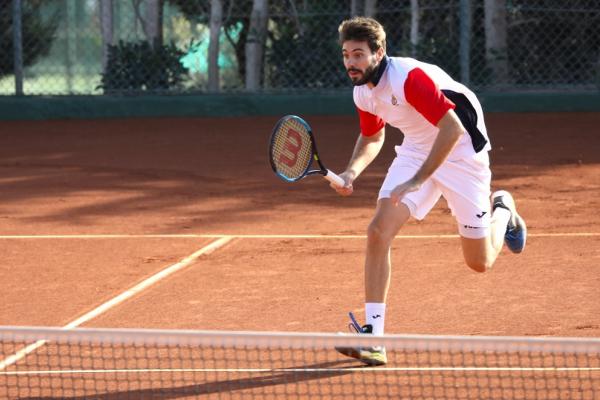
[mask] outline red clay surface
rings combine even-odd
[[[290,235],[309,234],[363,235],[373,212],[378,188],[393,157],[393,145],[402,141],[400,132],[389,130],[383,153],[356,183],[354,196],[339,198],[320,177],[312,177],[296,184],[283,183],[271,173],[267,158],[267,140],[276,117],[234,118],[18,122],[0,122],[0,254],[0,325],[63,325],[211,242],[209,238],[12,238],[8,235],[86,235],[247,234]],[[482,335],[532,335],[600,337],[600,179],[600,113],[561,113],[557,114],[488,114],[487,122],[492,142],[493,189],[505,188],[513,192],[531,233],[525,253],[517,256],[504,251],[491,273],[472,273],[463,263],[458,238],[397,238],[393,251],[393,276],[386,321],[386,332]],[[333,332],[345,329],[347,311],[354,310],[362,318],[363,295],[362,274],[364,239],[238,239],[86,324],[97,327],[172,328]],[[330,169],[341,172],[349,158],[358,129],[356,117],[307,117],[318,139],[320,154]],[[400,235],[434,235],[457,234],[454,222],[442,200],[423,222],[410,221]]]
[[[292,185],[276,179],[267,164],[267,140],[275,117],[220,119],[3,122],[0,150],[0,181],[3,187],[0,214],[0,235],[123,234],[363,234],[372,215],[379,184],[393,155],[392,146],[402,139],[397,131],[388,132],[387,144],[379,158],[356,183],[355,195],[340,199],[321,178],[314,177]],[[400,239],[395,243],[393,284],[390,294],[388,332],[535,334],[600,336],[600,298],[594,289],[600,287],[600,237],[565,237],[565,233],[599,233],[600,145],[596,129],[600,121],[600,113],[564,114],[489,114],[487,120],[493,144],[493,187],[512,190],[532,233],[527,251],[518,257],[505,250],[491,274],[474,274],[463,264],[457,239]],[[186,284],[184,290],[159,286],[113,312],[122,316],[100,325],[104,326],[168,327],[332,331],[345,319],[345,311],[362,307],[362,255],[364,239],[318,240],[238,239],[197,266],[172,278]],[[102,285],[103,274],[115,275],[114,293],[131,286],[149,272],[143,257],[153,257],[159,269],[207,244],[208,239],[162,239],[158,247],[152,238],[99,240],[2,239],[2,324],[61,324],[67,316],[53,314],[51,318],[35,316],[36,304],[48,305],[75,297],[69,288],[80,284],[86,277]],[[357,130],[355,117],[308,117],[317,135],[322,156],[332,170],[341,171],[349,156]],[[400,234],[456,234],[455,224],[442,200],[424,222],[410,222]],[[164,290],[178,315],[172,320],[153,320],[140,314],[140,309]],[[514,309],[513,324],[496,323],[485,303],[494,302],[505,311]],[[27,314],[13,305],[29,290],[33,293]],[[211,301],[210,310],[227,309],[227,318],[215,320],[202,313]],[[302,318],[289,317],[290,304],[305,303]],[[110,290],[99,293],[89,291],[89,307],[110,294]],[[34,273],[53,274],[38,281],[26,278]],[[236,304],[252,308],[235,313]],[[57,290],[51,291],[44,282],[54,282]],[[295,290],[282,290],[283,280]],[[505,285],[502,294],[488,293]],[[136,307],[136,313],[125,312],[126,307]],[[558,237],[534,236],[552,232]],[[474,312],[472,323],[463,320]],[[471,281],[471,289],[461,286]],[[197,302],[190,308],[185,301]],[[250,286],[249,276],[257,280]]]
[[[147,277],[202,247],[209,239],[178,239],[177,241],[165,239],[2,239],[3,259],[0,269],[3,295],[7,300],[0,303],[0,325],[16,325],[63,326],[88,311],[122,292]]]

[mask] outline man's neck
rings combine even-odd
[[[366,83],[370,89],[373,89],[379,82],[384,73],[388,63],[388,59],[387,55],[384,54],[384,55],[377,68],[377,70],[370,81]]]

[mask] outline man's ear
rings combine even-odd
[[[376,51],[377,61],[380,62],[382,60],[385,54],[383,47],[381,47]]]

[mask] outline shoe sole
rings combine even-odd
[[[373,366],[378,366],[387,364],[387,359],[385,360],[374,358],[369,358],[362,355],[360,351],[355,348],[336,347],[335,350],[344,355],[358,360],[368,365]]]
[[[513,248],[507,244],[507,246],[513,253],[518,254],[522,252],[525,248],[526,247],[527,233],[527,227],[525,222],[515,211],[515,219],[517,224],[520,228],[523,236],[523,241],[522,245],[517,248]]]

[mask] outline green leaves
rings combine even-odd
[[[163,45],[156,43],[152,46],[148,41],[127,42],[119,41],[118,44],[109,46],[109,53],[106,68],[102,76],[102,82],[100,86],[106,94],[129,94],[139,92],[163,92],[179,88],[188,73],[180,61],[186,55],[173,44]]]
[[[25,67],[32,65],[42,57],[47,55],[54,41],[58,25],[58,13],[47,12],[47,18],[43,18],[41,11],[43,6],[39,1],[29,2],[23,2],[22,13],[22,31],[23,53],[23,63]],[[13,25],[12,14],[12,1],[1,1],[0,6],[0,55],[0,77],[14,73]]]

